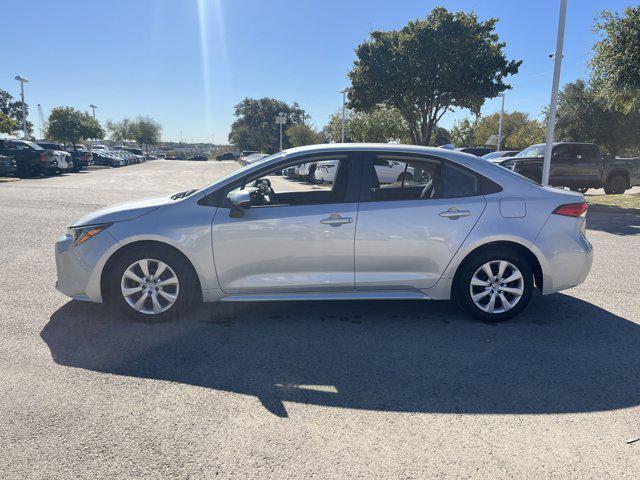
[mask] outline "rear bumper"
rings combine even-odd
[[[571,288],[583,283],[590,271],[593,260],[593,248],[584,234],[584,218],[575,219],[552,214],[534,243],[536,248],[540,251],[539,259],[545,259],[541,262],[543,277],[543,294],[548,294]]]

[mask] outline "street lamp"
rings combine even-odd
[[[24,83],[26,83],[29,81],[27,79],[17,74],[14,79],[20,82],[21,94],[22,112],[23,138],[27,139],[27,134],[26,109],[24,93]]]
[[[339,93],[342,93],[343,97],[342,108],[341,131],[341,143],[345,143],[345,116],[346,96],[347,92],[348,94],[349,88],[346,87],[339,90]]]
[[[286,115],[284,112],[280,112],[278,116],[276,116],[276,122],[279,126],[279,135],[280,151],[282,151],[283,147],[283,125],[286,124]]]
[[[546,143],[541,182],[544,185],[548,185],[553,141],[557,106],[559,83],[563,53],[563,48],[565,24],[566,16],[567,0],[560,0],[560,7],[556,47],[554,59],[554,68],[550,106],[546,137]]]
[[[92,110],[93,117],[95,120],[96,116],[95,113],[95,109],[98,108],[96,105],[90,104],[89,106]]]
[[[499,130],[498,135],[497,146],[496,151],[500,151],[501,146],[502,142],[502,128],[503,124],[504,108],[505,94],[501,93],[497,95],[502,98],[501,106],[501,110],[499,120]]]

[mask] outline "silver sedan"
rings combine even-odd
[[[543,187],[507,169],[471,155],[448,150],[414,146],[367,144],[334,144],[295,148],[267,157],[238,170],[204,188],[126,204],[97,211],[73,223],[56,244],[57,289],[77,300],[112,303],[128,316],[155,322],[182,314],[196,302],[239,301],[454,299],[465,311],[488,322],[509,319],[525,308],[535,287],[546,295],[583,283],[592,265],[592,248],[585,235],[586,205],[581,194]],[[328,161],[337,168],[330,183],[320,185],[291,179],[281,174],[290,166]],[[394,165],[394,175],[379,174],[384,165]]]

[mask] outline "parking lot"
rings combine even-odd
[[[209,304],[179,322],[151,325],[117,319],[102,306],[71,301],[55,290],[53,243],[71,221],[92,210],[119,202],[199,187],[238,167],[235,162],[189,162],[157,160],[121,169],[91,169],[76,174],[0,183],[0,417],[0,476],[8,478],[282,478],[637,478],[640,474],[640,442],[626,443],[640,436],[640,212],[601,208],[588,214],[588,236],[595,249],[594,266],[585,284],[560,294],[538,298],[515,320],[493,326],[474,321],[447,302],[372,302]]]

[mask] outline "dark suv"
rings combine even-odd
[[[16,161],[17,175],[23,177],[31,177],[40,175],[49,170],[56,169],[57,167],[46,154],[46,150],[34,143],[26,140],[5,139],[0,141],[0,155],[12,157]]]

